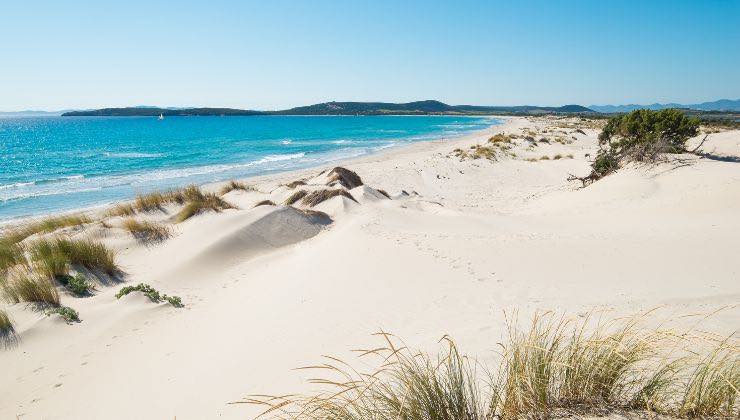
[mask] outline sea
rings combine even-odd
[[[117,201],[134,198],[138,194],[193,184],[200,184],[325,165],[411,143],[457,137],[502,122],[494,117],[448,116],[284,116],[192,117],[170,117],[160,120],[155,117],[26,117],[0,118],[0,223],[20,218],[57,214],[75,209],[103,206]]]

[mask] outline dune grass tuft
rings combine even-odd
[[[23,250],[20,245],[14,242],[0,238],[0,274],[5,273],[8,269],[24,262],[25,260],[23,253]]]
[[[688,361],[685,352],[698,354],[706,339],[692,341],[689,334],[674,334],[664,331],[640,327],[643,316],[604,321],[589,316],[577,321],[550,313],[536,315],[529,328],[522,330],[515,327],[517,320],[509,319],[508,341],[501,344],[500,367],[496,370],[476,369],[479,365],[473,360],[461,356],[451,339],[443,337],[444,350],[436,359],[412,350],[387,333],[380,333],[383,343],[378,349],[358,350],[363,366],[370,366],[369,371],[356,370],[353,365],[329,356],[326,362],[304,368],[321,372],[311,383],[322,386],[316,393],[273,396],[251,396],[237,402],[262,405],[265,409],[261,416],[294,419],[462,419],[467,420],[563,417],[601,415],[618,409],[628,415],[635,410],[647,410],[649,415],[656,413],[685,418],[737,418],[740,381],[740,350],[736,342],[722,341],[716,349],[700,360]],[[687,346],[678,357],[672,352],[677,341]]]
[[[220,189],[220,196],[235,190],[248,191],[253,191],[254,189],[253,187],[249,186],[245,183],[234,180],[232,180]]]
[[[308,193],[306,190],[298,190],[289,196],[284,202],[285,205],[292,205],[300,200],[305,197]]]
[[[204,193],[194,190],[184,192],[182,197],[188,202],[179,213],[175,216],[175,221],[179,223],[206,211],[222,212],[222,210],[235,208],[235,207],[214,193]]]
[[[136,214],[136,209],[134,204],[128,203],[120,203],[110,208],[105,214],[109,217],[128,216],[132,216]]]
[[[683,397],[679,412],[681,416],[692,418],[703,418],[715,416],[730,418],[734,416],[740,416],[737,406],[740,387],[740,353],[737,346],[730,345],[726,342],[722,342],[704,358],[698,362],[691,372]]]
[[[3,297],[8,302],[13,304],[23,302],[33,303],[56,306],[59,306],[59,295],[51,279],[26,271],[24,272],[17,272],[1,281],[0,285]]]
[[[12,347],[16,345],[18,340],[14,325],[14,324],[9,316],[6,311],[0,309],[0,347],[4,348],[8,348]]]
[[[250,397],[238,403],[263,404],[267,409],[266,413],[277,413],[278,418],[355,420],[372,419],[389,419],[482,420],[492,418],[479,389],[474,383],[475,372],[469,361],[460,355],[452,340],[445,340],[446,348],[436,359],[409,349],[390,335],[382,333],[384,344],[376,349],[359,351],[362,359],[370,359],[382,367],[371,373],[358,372],[340,360],[329,356],[324,364],[302,368],[325,373],[333,378],[311,380],[313,383],[326,385],[333,389],[315,396],[283,396],[271,398]]]
[[[358,202],[350,193],[345,190],[341,189],[325,189],[323,190],[313,191],[305,196],[301,201],[301,204],[311,207],[313,207],[327,200],[337,196],[343,196],[353,201]]]
[[[49,233],[63,228],[83,225],[92,221],[86,216],[82,215],[65,215],[59,216],[51,217],[31,222],[18,226],[10,228],[5,231],[0,239],[0,243],[12,244],[16,244],[21,242],[30,236],[41,233]]]
[[[166,226],[146,221],[139,221],[133,218],[128,218],[123,221],[122,228],[128,231],[136,239],[143,242],[160,242],[170,237],[171,233],[170,229]]]
[[[327,185],[333,185],[336,183],[338,183],[345,188],[350,189],[363,185],[363,182],[359,176],[354,172],[345,168],[341,167],[334,167],[328,174]]]
[[[113,275],[120,271],[115,261],[115,253],[102,243],[90,240],[75,240],[59,237],[58,238],[37,240],[28,246],[31,260],[40,272],[52,278],[68,274],[68,265],[77,264],[90,270]]]

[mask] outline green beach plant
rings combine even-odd
[[[49,309],[45,312],[47,316],[55,315],[59,315],[67,324],[81,322],[78,312],[72,308],[65,306],[60,306],[58,307]]]
[[[166,294],[162,294],[158,291],[149,285],[144,283],[141,283],[135,286],[124,286],[116,295],[117,300],[133,292],[140,292],[149,298],[153,302],[158,303],[165,301],[174,307],[178,308],[183,306],[181,298],[177,296],[170,296]]]
[[[94,287],[92,283],[88,280],[86,276],[81,273],[79,273],[74,276],[68,275],[60,276],[56,277],[56,280],[63,285],[73,294],[78,297],[90,295]]]

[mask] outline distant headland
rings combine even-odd
[[[500,114],[595,113],[591,109],[578,105],[566,105],[558,107],[524,106],[494,106],[450,105],[434,100],[425,100],[406,103],[360,102],[329,102],[275,111],[267,111],[247,110],[228,108],[170,108],[148,107],[105,108],[101,109],[65,112],[61,116],[156,116],[160,115],[167,116],[243,116],[266,115],[471,115]]]

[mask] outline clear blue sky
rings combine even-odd
[[[338,1],[227,1],[223,0],[193,1],[22,1],[4,0],[0,13],[0,110],[87,108],[107,106],[155,105],[168,106],[223,106],[259,109],[273,109],[333,100],[394,101],[437,99],[454,104],[537,105],[675,102],[689,103],[740,96],[740,1],[727,0],[665,1]]]

